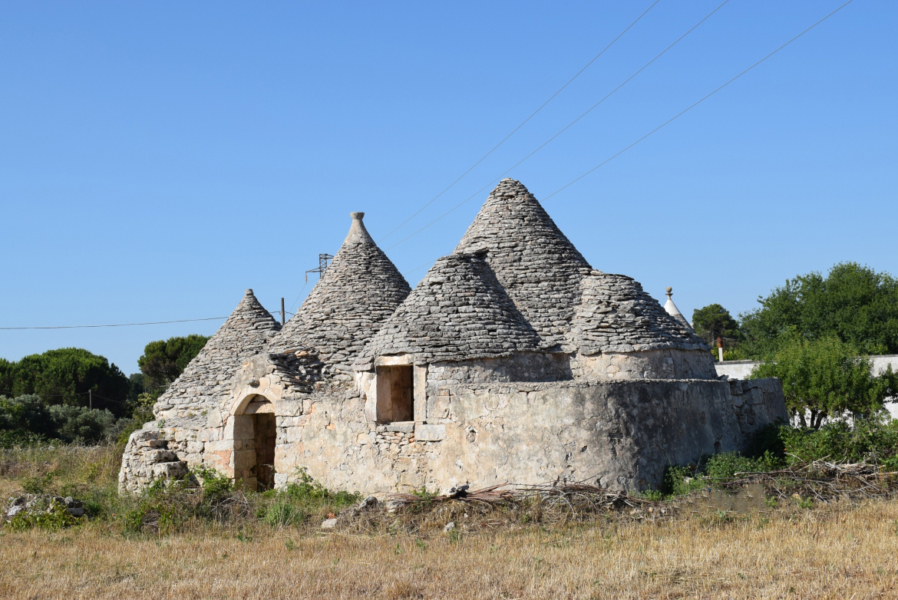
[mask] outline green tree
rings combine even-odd
[[[797,417],[802,426],[819,429],[825,419],[842,415],[849,412],[857,416],[869,415],[881,409],[886,399],[898,395],[898,376],[889,368],[879,376],[872,376],[870,359],[858,356],[857,349],[832,335],[815,340],[808,340],[799,335],[794,334],[781,342],[779,349],[768,362],[763,363],[752,372],[751,379],[774,377],[781,379],[787,408],[793,417]]]
[[[0,357],[0,394],[12,395],[12,391],[14,380],[14,373],[15,363],[9,361]]]
[[[55,423],[48,408],[42,401],[39,396],[31,395],[25,395],[14,398],[7,398],[0,395],[0,430],[11,431],[20,431],[32,433],[45,437],[54,437],[56,432]]]
[[[88,406],[90,400],[88,392],[93,392],[93,408],[107,409],[119,416],[128,410],[125,404],[130,388],[128,380],[115,364],[110,364],[107,359],[80,348],[64,348],[24,357],[13,365],[11,372],[11,389],[4,390],[15,396],[34,394],[39,395],[47,405]]]
[[[724,307],[716,303],[693,311],[693,326],[697,334],[712,346],[716,344],[716,340],[720,337],[731,342],[737,341],[741,336],[738,323]]]
[[[145,378],[143,382],[148,393],[161,394],[173,382],[177,379],[192,359],[202,350],[209,338],[201,335],[193,334],[185,337],[173,337],[166,340],[153,341],[146,345],[143,355],[138,360],[138,364]]]
[[[891,353],[898,353],[898,281],[887,273],[878,273],[868,267],[851,262],[836,264],[825,277],[816,271],[790,280],[766,297],[759,297],[760,308],[740,315],[742,332],[746,338],[744,346],[753,357],[760,358],[776,350],[781,341],[796,333],[810,341],[828,336],[834,336],[858,349],[860,353],[869,355]]]

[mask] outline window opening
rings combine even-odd
[[[414,421],[413,368],[410,364],[406,366],[389,366],[377,368],[379,408],[379,421],[386,423],[401,421]]]

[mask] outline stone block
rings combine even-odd
[[[224,429],[224,439],[240,439],[245,440],[254,438],[254,434],[252,417],[242,415],[230,417]]]
[[[383,431],[389,432],[406,433],[411,433],[415,431],[415,422],[398,422],[394,423],[387,424],[383,426]]]
[[[187,468],[185,464],[181,462],[166,462],[164,463],[154,464],[152,467],[152,475],[154,479],[162,478],[163,479],[174,479],[184,477],[187,473]]]
[[[441,441],[445,439],[446,435],[446,426],[443,424],[436,425],[419,423],[415,428],[414,433],[417,441]]]

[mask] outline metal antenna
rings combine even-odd
[[[307,270],[305,273],[305,282],[308,283],[308,273],[318,273],[319,277],[323,275],[326,270],[328,266],[328,261],[334,258],[331,254],[324,253],[319,255],[319,266],[317,269]]]

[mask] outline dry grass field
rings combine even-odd
[[[93,504],[94,519],[60,530],[0,528],[0,599],[113,599],[117,600],[229,598],[572,598],[898,598],[898,501],[882,498],[824,503],[789,496],[770,509],[761,494],[749,494],[750,502],[713,490],[710,494],[699,492],[670,504],[649,504],[632,514],[628,508],[596,513],[575,523],[560,513],[513,519],[499,511],[474,515],[471,504],[455,502],[414,515],[403,524],[398,516],[382,512],[374,526],[344,527],[325,534],[317,528],[323,518],[340,509],[332,497],[291,499],[277,496],[252,495],[242,516],[214,519],[192,511],[166,529],[129,526],[125,516],[140,506],[141,499],[120,498],[115,492],[119,450],[114,447],[66,447],[0,450],[0,498],[4,499],[36,485],[54,493],[71,494]],[[443,533],[443,525],[451,518],[460,524],[453,534]],[[191,505],[178,495],[166,499],[172,507]],[[295,517],[271,520],[271,514]]]
[[[338,533],[309,535],[296,529],[256,528],[252,531],[220,528],[161,537],[125,536],[97,523],[57,532],[4,532],[0,538],[0,597],[9,599],[94,598],[114,599],[289,598],[769,598],[898,598],[898,502],[872,499],[858,504],[837,503],[810,509],[786,505],[766,514],[730,515],[712,511],[651,522],[602,521],[545,530],[535,526],[451,537],[441,534],[421,539],[404,535],[355,536]]]

